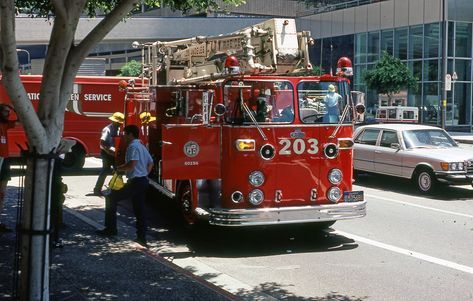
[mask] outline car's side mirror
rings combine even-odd
[[[391,143],[390,147],[394,149],[400,150],[399,149],[401,148],[399,143]]]

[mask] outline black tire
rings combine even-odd
[[[412,179],[418,190],[422,193],[427,194],[432,193],[435,189],[438,183],[436,178],[432,170],[428,168],[424,167],[425,168],[420,168],[417,170],[415,172]]]
[[[82,169],[84,165],[85,161],[85,150],[82,145],[78,144],[77,144],[72,147],[71,152],[67,153],[66,154],[64,159],[62,163],[62,169],[65,171],[78,171]]]
[[[189,181],[184,181],[180,183],[180,184],[177,196],[177,203],[179,212],[185,227],[192,227],[196,224],[197,220],[192,207],[192,195],[191,186]]]

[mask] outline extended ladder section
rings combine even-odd
[[[135,42],[133,47],[141,47],[143,60],[143,75],[151,80],[151,85],[162,83],[159,78],[164,79],[159,73],[165,71],[165,79],[167,84],[184,84],[217,79],[237,74],[244,74],[287,73],[304,71],[311,69],[308,46],[313,43],[308,31],[297,33],[294,19],[271,19],[230,34],[214,36],[199,36],[191,38],[173,41],[159,41],[141,44]],[[232,58],[233,62],[237,62],[238,66],[233,65],[230,69],[226,64],[228,57]]]

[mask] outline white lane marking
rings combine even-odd
[[[450,261],[438,258],[421,253],[398,247],[380,242],[370,239],[352,234],[342,231],[336,230],[333,232],[329,232],[332,234],[334,233],[340,235],[350,238],[356,241],[360,242],[377,247],[391,251],[401,254],[409,256],[432,263],[436,264],[471,274],[473,274],[473,267],[463,265]]]
[[[406,205],[420,208],[438,212],[469,218],[473,218],[473,215],[466,214],[445,210],[439,209],[427,206],[411,203],[387,198],[368,194],[366,197],[371,197],[391,202]]]

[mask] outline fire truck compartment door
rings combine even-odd
[[[220,127],[197,126],[181,125],[162,125],[162,179],[213,179],[220,178],[221,164],[221,153],[220,149],[221,137],[221,131]]]

